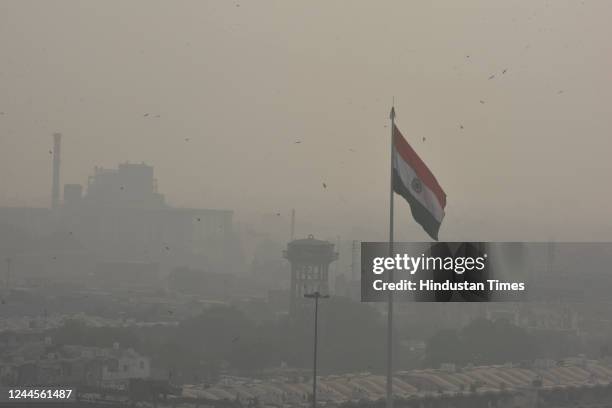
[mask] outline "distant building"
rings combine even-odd
[[[144,379],[151,377],[151,368],[150,359],[139,354],[132,349],[122,350],[121,352],[117,346],[110,354],[109,352],[110,357],[102,367],[101,385],[115,387],[124,387],[131,379]]]
[[[317,291],[325,295],[329,294],[329,267],[330,263],[338,259],[338,253],[334,251],[334,244],[327,241],[315,239],[311,234],[305,239],[299,239],[289,242],[283,255],[291,264],[290,301],[290,316],[296,316],[300,314],[305,302],[304,295]]]
[[[63,191],[63,202],[61,202],[61,150],[62,136],[57,132],[53,137],[53,161],[51,182],[52,208],[0,207],[0,256],[16,258],[14,263],[15,275],[23,277],[31,273],[40,275],[36,279],[45,279],[63,274],[73,277],[79,273],[83,276],[91,274],[100,262],[113,262],[159,264],[160,271],[164,273],[178,266],[184,266],[218,272],[243,270],[243,262],[238,250],[237,237],[233,227],[233,211],[220,209],[176,208],[167,204],[163,195],[159,193],[153,167],[144,163],[120,163],[117,168],[95,167],[84,189],[80,184],[65,184]],[[44,237],[46,241],[34,243],[39,237]],[[76,257],[78,262],[70,261]]]
[[[63,203],[59,201],[57,184],[53,188],[55,208],[0,207],[0,256],[14,258],[14,276],[25,277],[36,273],[41,279],[62,276],[72,279],[76,276],[100,275],[104,269],[107,276],[111,275],[110,266],[115,265],[125,272],[120,278],[136,279],[136,269],[148,269],[162,275],[176,267],[183,266],[220,273],[242,271],[242,261],[238,254],[237,237],[233,228],[233,211],[220,209],[176,208],[167,204],[163,195],[159,193],[153,167],[144,163],[122,163],[114,169],[95,167],[85,189],[80,184],[65,184],[63,191]],[[55,162],[53,182],[59,183],[59,170]],[[30,245],[40,237],[47,237],[43,244]],[[24,234],[23,239],[14,239]]]
[[[5,386],[58,384],[73,385],[85,385],[115,388],[125,388],[131,379],[145,379],[151,377],[151,364],[149,358],[141,355],[132,349],[121,349],[117,343],[111,348],[104,348],[68,345],[60,346],[55,346],[47,342],[25,344],[1,355],[0,383]]]
[[[116,169],[94,168],[94,174],[90,177],[85,195],[81,196],[77,187],[73,185],[64,189],[67,200],[60,211],[60,228],[75,235],[99,262],[128,262],[159,263],[161,270],[168,270],[175,266],[204,267],[208,269],[223,272],[232,268],[236,258],[231,249],[235,247],[232,223],[233,212],[229,210],[175,208],[166,204],[164,196],[157,191],[157,184],[152,167],[143,163],[137,164],[123,163]]]
[[[89,177],[86,200],[93,204],[120,207],[151,208],[160,208],[165,206],[164,196],[158,193],[157,188],[157,181],[154,177],[154,172],[153,167],[143,163],[138,164],[126,163],[122,163],[115,169],[107,169],[100,167],[95,167],[93,175]]]

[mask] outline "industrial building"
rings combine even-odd
[[[15,274],[36,271],[41,274],[51,276],[77,274],[99,275],[111,265],[121,265],[120,269],[134,272],[133,276],[163,275],[179,265],[222,273],[235,271],[239,266],[239,258],[235,254],[236,240],[233,230],[233,211],[221,209],[175,208],[167,204],[163,195],[159,193],[153,167],[144,163],[122,163],[115,168],[94,167],[85,187],[79,184],[66,184],[63,189],[63,201],[61,201],[61,135],[57,133],[53,135],[53,157],[51,199],[51,208],[32,208],[0,207],[0,224],[31,237],[52,237],[52,244],[25,251],[21,245],[19,253],[2,254],[13,259]],[[108,274],[112,285],[117,274]],[[150,275],[142,269],[151,268]]]

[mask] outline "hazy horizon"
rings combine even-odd
[[[252,223],[263,215],[280,212],[287,221],[291,207],[298,211],[298,235],[345,236],[384,240],[387,226],[389,133],[388,112],[394,96],[399,128],[435,174],[449,198],[440,234],[441,240],[533,239],[612,240],[610,198],[612,107],[610,25],[612,3],[605,1],[514,1],[494,4],[484,0],[465,0],[460,5],[448,2],[349,2],[289,3],[278,1],[241,2],[79,1],[5,1],[0,4],[0,46],[3,51],[0,85],[0,205],[48,206],[50,202],[52,132],[62,132],[62,183],[85,184],[95,165],[115,168],[120,161],[145,162],[155,167],[160,191],[173,206],[234,209],[238,221]],[[426,240],[426,234],[413,222],[408,206],[398,197],[396,217],[398,239]]]

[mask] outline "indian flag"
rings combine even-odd
[[[445,215],[446,195],[433,174],[405,139],[397,127],[393,124],[393,151],[392,158],[393,180],[393,190],[400,195],[409,203],[413,217],[433,239],[438,240],[438,232],[442,221]]]

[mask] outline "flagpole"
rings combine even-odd
[[[389,291],[388,300],[387,327],[387,367],[386,390],[386,408],[393,408],[393,385],[392,383],[393,377],[393,296],[392,291]],[[390,114],[391,127],[390,158],[390,185],[389,208],[389,256],[393,258],[394,234],[394,203],[393,180],[394,139],[393,141],[394,131],[394,126],[395,112],[393,105]],[[393,282],[393,270],[389,270],[389,282]]]

